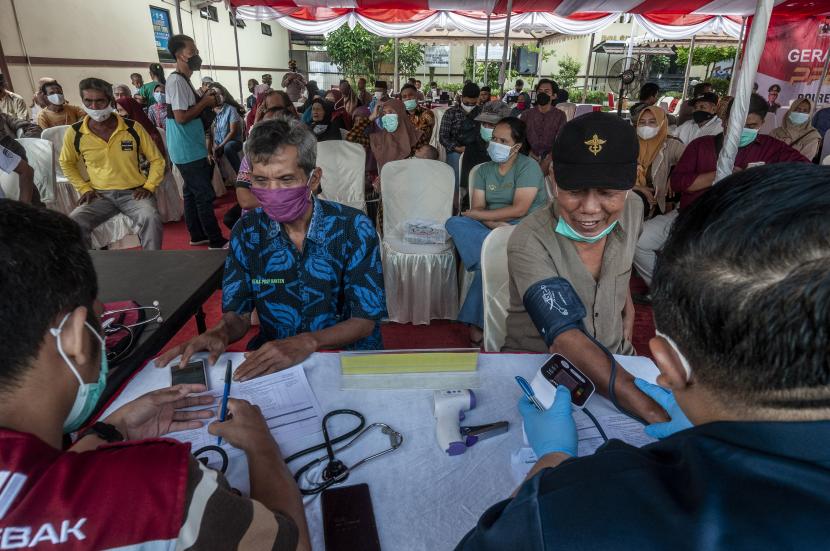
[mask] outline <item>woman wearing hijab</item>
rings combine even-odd
[[[639,144],[637,179],[633,191],[643,198],[645,218],[650,218],[658,212],[663,214],[667,212],[666,200],[670,170],[679,160],[684,150],[684,144],[679,140],[668,135],[668,123],[665,111],[657,106],[646,106],[639,112],[636,125]]]
[[[156,126],[152,123],[144,112],[142,107],[134,98],[123,98],[116,99],[118,113],[123,117],[130,119],[137,123],[141,124],[148,133],[161,153],[166,156],[166,152],[163,140]]]
[[[369,133],[369,146],[377,162],[378,175],[387,162],[405,159],[411,157],[417,149],[428,142],[429,138],[413,125],[402,102],[396,99],[391,99],[381,104],[380,101],[374,112],[369,116],[368,121],[373,123],[379,121],[381,130]]]
[[[821,134],[810,124],[810,114],[812,110],[812,102],[806,98],[801,98],[793,101],[781,126],[773,130],[770,135],[776,138],[795,149],[811,161],[815,158],[818,152],[821,140]]]
[[[312,122],[308,126],[319,142],[333,140],[342,140],[340,131],[342,127],[340,120],[332,120],[333,104],[320,98],[315,98],[312,102],[310,109],[312,118]]]
[[[322,98],[323,96],[320,91],[317,84],[313,79],[306,84],[307,97],[305,102],[299,111],[302,113],[302,121],[307,124],[310,124],[311,120],[311,114],[310,110],[311,104],[315,98],[319,97]]]
[[[332,121],[339,121],[342,127],[347,130],[351,129],[352,123],[350,112],[345,109],[343,99],[343,95],[339,89],[331,89],[326,92],[325,96],[325,100],[333,105],[332,116]]]
[[[343,99],[339,101],[343,104],[334,106],[338,108],[342,107],[346,112],[350,114],[354,112],[354,110],[361,106],[361,103],[358,97],[347,80],[340,80],[339,89]]]

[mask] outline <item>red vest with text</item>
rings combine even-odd
[[[26,548],[62,550],[99,549],[139,545],[145,542],[154,542],[154,549],[174,548],[183,520],[189,460],[189,446],[170,440],[150,440],[134,443],[111,444],[83,453],[58,451],[30,434],[0,428],[0,550]]]

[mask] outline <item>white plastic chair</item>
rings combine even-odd
[[[384,210],[383,224],[382,259],[389,320],[401,323],[428,324],[431,319],[455,319],[458,311],[458,291],[455,253],[451,240],[444,244],[426,245],[411,244],[404,241],[402,227],[405,221],[414,219],[431,220],[443,225],[451,217],[454,191],[454,173],[448,165],[439,161],[413,158],[385,163],[381,172],[383,206]]]
[[[326,200],[340,203],[357,209],[366,212],[365,191],[365,174],[366,152],[362,145],[340,140],[330,140],[317,143],[317,166],[322,169],[321,190],[320,198]]]
[[[483,341],[485,352],[499,352],[504,343],[506,336],[506,327],[507,309],[509,305],[509,278],[507,252],[508,241],[515,227],[511,225],[494,229],[485,239],[482,246],[480,263],[482,275],[483,289],[484,336]]]
[[[564,112],[568,121],[572,120],[574,118],[577,107],[576,103],[568,102],[557,103],[556,108],[557,108]]]
[[[49,208],[53,207],[55,200],[55,159],[51,142],[40,138],[19,138],[17,141],[25,148],[28,164],[34,169],[34,183],[39,193],[41,201]]]

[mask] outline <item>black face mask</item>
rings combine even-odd
[[[700,124],[704,123],[712,119],[715,115],[711,113],[704,111],[693,111],[692,117],[695,123]]]
[[[188,59],[187,63],[188,67],[191,71],[197,71],[201,68],[202,64],[202,58],[197,54]]]
[[[541,92],[537,94],[536,99],[536,104],[540,106],[545,106],[549,104],[551,100],[551,98],[547,93]]]

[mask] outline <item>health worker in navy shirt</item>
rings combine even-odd
[[[577,458],[577,434],[568,391],[560,385],[552,408],[541,413],[523,396],[519,404],[527,437],[539,459],[514,497],[491,507],[456,548],[462,550],[632,549],[713,550],[827,549],[830,538],[830,306],[830,170],[812,164],[786,163],[743,170],[723,180],[679,214],[658,260],[652,294],[657,335],[649,344],[660,373],[657,386],[638,379],[636,384],[666,410],[672,420],[645,427],[646,434],[663,440],[639,449],[613,439],[591,456]]]
[[[369,218],[356,209],[316,198],[322,171],[316,164],[316,138],[299,120],[275,119],[261,122],[254,126],[245,145],[245,154],[251,164],[251,190],[262,206],[245,214],[233,228],[223,282],[223,318],[217,326],[166,353],[156,363],[162,367],[181,353],[181,365],[185,365],[192,354],[199,351],[209,351],[212,364],[229,344],[244,337],[250,326],[250,316],[255,307],[260,321],[260,332],[248,345],[247,359],[234,373],[235,379],[245,380],[296,365],[319,349],[346,349],[365,350],[382,348],[379,322],[386,314],[383,278],[377,233]]]

